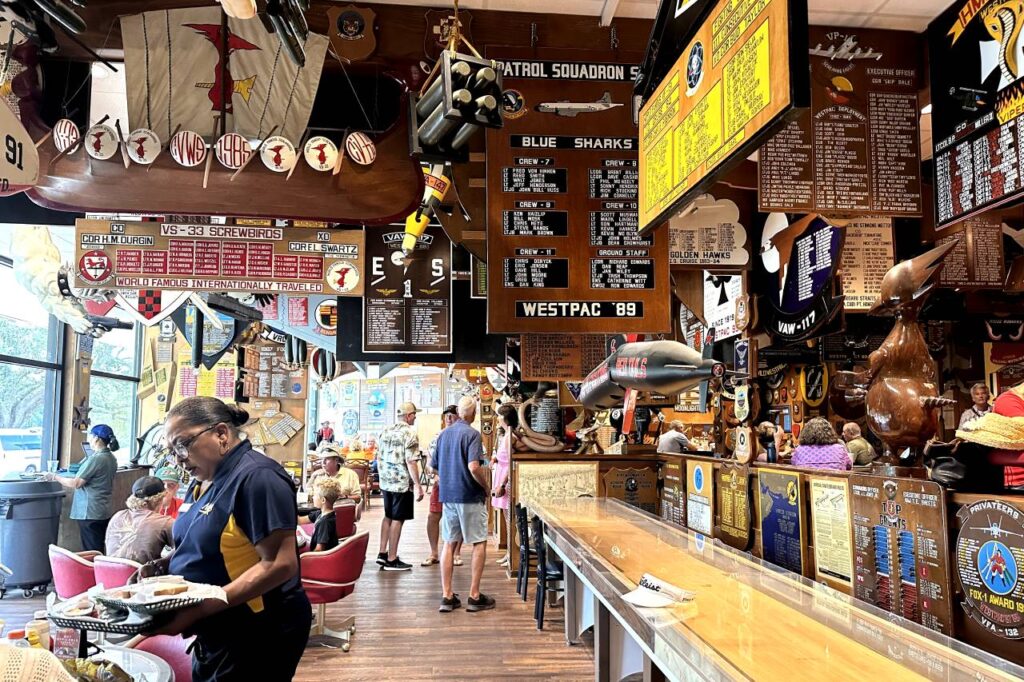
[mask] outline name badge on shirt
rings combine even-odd
[[[179,508],[179,514],[183,514],[188,512],[193,504],[188,502],[183,502]]]

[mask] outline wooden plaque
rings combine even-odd
[[[488,331],[493,334],[572,331],[585,333],[668,332],[671,328],[667,236],[665,228],[643,237],[637,233],[637,130],[632,111],[632,80],[640,55],[596,50],[508,48],[488,48],[487,57],[504,61],[504,126],[487,132],[488,259]]]
[[[842,253],[840,271],[845,310],[849,312],[869,310],[880,295],[882,279],[887,271],[895,264],[894,244],[892,220],[888,218],[865,218],[848,221],[845,227],[846,239]]]
[[[802,474],[772,469],[758,469],[757,481],[761,555],[763,560],[802,575],[806,573],[806,522],[802,494]]]
[[[744,551],[749,548],[752,540],[752,517],[749,478],[749,470],[748,466],[723,463],[717,474],[717,500],[719,520],[715,536],[734,548]]]
[[[758,166],[759,176],[758,197],[761,211],[807,213],[920,216],[922,209],[918,99],[921,46],[917,33],[813,26],[810,30],[811,109],[782,129],[761,148]]]
[[[963,221],[963,229],[936,240],[936,247],[955,239],[959,242],[944,258],[944,266],[939,275],[939,285],[948,287],[972,289],[990,288],[995,289],[1003,289],[1005,279],[1003,249],[1003,238],[1000,214],[995,210]]]
[[[660,514],[662,518],[677,525],[686,527],[686,494],[684,469],[681,458],[673,458],[663,463],[662,471],[663,482]]]
[[[658,495],[657,490],[657,475],[654,469],[649,467],[622,469],[613,467],[602,476],[604,484],[604,492],[606,497],[614,498],[653,514],[657,512]]]
[[[349,297],[362,296],[364,289],[364,242],[361,230],[313,229],[275,226],[269,223],[256,225],[190,224],[94,220],[76,220],[76,281],[86,288],[153,289],[196,291],[235,291],[265,293],[326,294]]]
[[[523,381],[581,381],[606,358],[604,336],[588,334],[525,334],[520,336],[521,342],[521,359]]]
[[[807,476],[809,489],[811,521],[811,543],[814,549],[814,577],[816,581],[823,582],[844,593],[851,595],[853,588],[852,522],[850,512],[850,493],[848,481],[843,477]]]
[[[849,480],[851,489],[854,546],[854,597],[948,635],[952,633],[952,590],[948,546],[946,502],[943,489],[937,483],[921,480],[860,475],[852,475]]]
[[[598,497],[599,462],[519,462],[515,463],[516,491],[516,500],[528,508],[540,501],[583,497]]]

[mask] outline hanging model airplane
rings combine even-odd
[[[623,106],[623,103],[612,103],[610,92],[606,91],[601,98],[593,102],[573,102],[565,101],[540,103],[536,107],[537,111],[543,113],[552,113],[561,116],[570,117],[574,117],[580,113],[594,113],[611,109],[617,107]]]

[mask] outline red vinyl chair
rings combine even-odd
[[[150,653],[167,662],[173,670],[175,682],[192,682],[192,658],[188,650],[195,637],[185,639],[181,636],[156,635],[154,636],[138,636],[127,642],[126,647]]]
[[[354,501],[350,500],[339,501],[334,506],[336,531],[339,539],[339,541],[352,536],[357,532],[357,527],[355,522],[356,516],[357,506]]]
[[[329,640],[341,640],[341,650],[349,652],[351,637],[355,632],[355,620],[353,616],[348,617],[342,622],[343,631],[330,630],[325,626],[326,604],[337,602],[353,592],[355,584],[362,573],[369,541],[369,531],[363,531],[340,542],[336,548],[322,552],[306,552],[300,556],[300,571],[302,578],[302,585],[310,601],[317,609],[310,643],[331,646],[335,645]]]
[[[83,593],[97,584],[92,559],[98,554],[94,552],[85,552],[78,554],[52,544],[48,548],[48,554],[52,572],[55,591],[61,599],[67,599]]]
[[[128,584],[129,578],[142,566],[137,562],[127,559],[99,555],[93,560],[96,585],[102,585],[107,589],[121,587]]]

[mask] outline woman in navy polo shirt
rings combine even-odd
[[[193,680],[291,680],[307,642],[311,620],[311,606],[301,586],[295,539],[296,499],[292,481],[280,464],[252,448],[248,440],[241,440],[238,428],[249,420],[247,411],[208,396],[185,399],[170,411],[165,426],[166,441],[192,479],[173,529],[175,549],[169,558],[144,566],[143,575],[170,573],[192,581],[224,586],[229,604],[213,600],[177,613],[171,623],[157,631],[165,634],[194,633],[197,638],[193,653]]]

